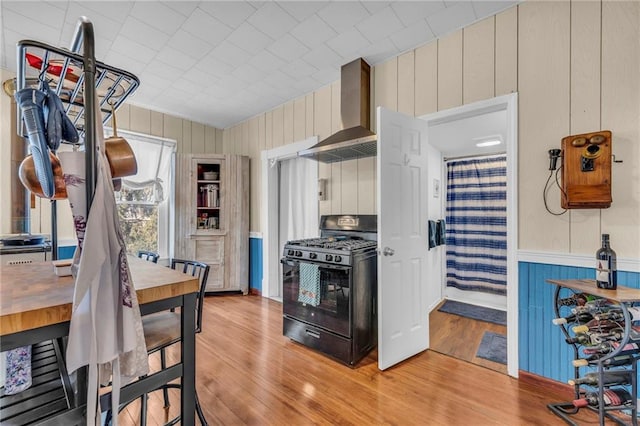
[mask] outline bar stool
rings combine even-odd
[[[165,370],[167,366],[166,359],[166,349],[170,346],[181,341],[181,319],[180,314],[171,310],[145,315],[142,318],[146,346],[149,355],[159,351],[161,360],[161,368]],[[200,283],[196,299],[196,326],[195,333],[200,333],[202,326],[202,320],[203,302],[210,266],[205,263],[190,260],[172,259],[171,268],[198,278]],[[181,389],[181,384],[169,383],[160,386],[150,392],[163,391],[165,413],[168,418],[169,402],[168,389],[173,388]],[[147,394],[141,396],[140,426],[146,426],[147,400]],[[205,418],[196,391],[195,396],[196,413],[202,425],[207,426],[208,424]],[[165,417],[165,425],[174,425],[180,421],[181,415],[169,421]],[[110,411],[107,415],[105,424],[110,424],[111,418]],[[120,411],[128,404],[120,406]]]

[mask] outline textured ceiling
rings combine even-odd
[[[520,0],[474,1],[203,1],[0,1],[1,67],[16,72],[16,42],[25,39],[37,40],[56,46],[69,47],[79,16],[87,16],[94,26],[97,60],[130,71],[140,78],[141,86],[129,100],[132,104],[171,114],[220,128],[225,128],[338,80],[341,66],[361,56],[373,66],[406,51],[512,6]]]

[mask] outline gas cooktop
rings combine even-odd
[[[343,237],[337,236],[339,237],[333,237],[317,238],[297,240],[287,242],[286,246],[304,247],[315,248],[329,249],[350,251],[369,248],[377,245],[376,241],[371,241],[360,239]]]

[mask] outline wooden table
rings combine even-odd
[[[55,275],[53,265],[49,262],[22,265],[0,266],[0,350],[5,351],[13,348],[67,336],[71,317],[74,285],[73,277],[59,277]],[[142,315],[181,306],[182,326],[182,354],[180,363],[141,379],[123,388],[121,392],[121,403],[126,403],[159,386],[180,377],[182,381],[181,406],[182,424],[194,424],[195,402],[195,304],[199,284],[197,278],[162,266],[133,257],[129,257],[129,265]],[[84,414],[84,405],[71,410],[52,424],[68,424]],[[110,393],[101,397],[102,407],[110,407]]]

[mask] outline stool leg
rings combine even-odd
[[[168,389],[167,387],[163,387],[164,406],[165,414],[165,422],[167,422],[169,417],[169,409],[170,405],[169,400]],[[166,357],[165,348],[162,348],[160,352],[161,362],[161,368],[162,370],[166,369]]]
[[[140,398],[141,402],[140,423],[141,426],[146,426],[147,424],[147,416],[148,400],[148,396],[147,394],[143,394]]]
[[[204,416],[204,414],[201,407],[198,396],[197,391],[195,393],[195,399],[196,411],[199,419],[202,426],[208,426],[208,424]]]

